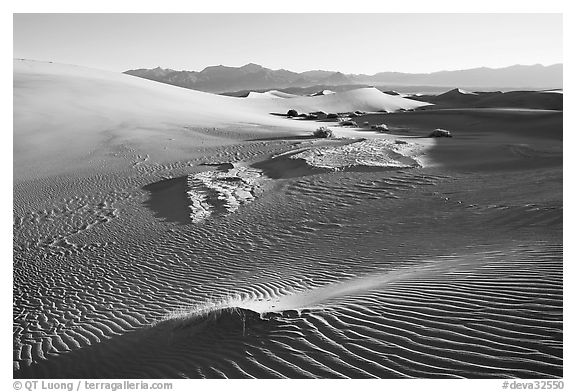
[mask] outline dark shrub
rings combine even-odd
[[[430,133],[428,137],[452,137],[450,131],[442,129],[436,129]]]
[[[292,109],[290,109],[289,111],[288,109],[287,116],[290,117],[294,117],[298,116],[298,112],[296,110]]]
[[[326,118],[329,119],[337,119],[339,117],[338,114],[334,113],[329,113]]]
[[[357,123],[353,121],[347,120],[348,121],[344,121],[340,122],[340,125],[343,126],[358,127]]]
[[[313,132],[313,136],[317,138],[329,138],[333,137],[333,133],[329,128],[325,127],[320,127]]]

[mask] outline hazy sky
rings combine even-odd
[[[562,62],[562,14],[14,14],[14,57],[61,62],[114,71],[161,66],[165,68],[199,70],[210,65],[240,66],[251,62],[275,69],[283,68],[299,72],[314,69],[338,70],[347,73],[374,73],[382,71],[423,72],[472,68],[481,66],[500,67],[516,64],[550,64]]]

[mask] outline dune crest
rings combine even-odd
[[[251,91],[246,97],[246,98],[253,99],[265,99],[270,98],[268,99],[281,98],[291,98],[298,97],[298,95],[286,93],[281,91],[275,90],[268,90],[270,91],[263,92],[259,92]]]

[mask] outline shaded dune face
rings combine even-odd
[[[145,186],[142,188],[150,193],[150,198],[144,203],[148,208],[155,212],[156,217],[169,221],[176,222],[183,224],[187,224],[191,222],[189,215],[189,200],[186,194],[187,190],[187,176],[183,176],[175,178],[166,179]]]
[[[459,89],[455,89],[436,96],[421,96],[417,98],[433,103],[438,107],[482,108],[520,108],[550,110],[563,110],[563,91],[512,91],[503,93],[499,91],[495,92],[483,92],[475,93]]]

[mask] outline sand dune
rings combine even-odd
[[[466,95],[478,95],[477,93],[466,90],[459,88],[454,91],[454,92],[459,94]]]
[[[273,90],[262,93],[251,92],[247,98],[252,99],[258,99],[269,104],[260,106],[262,110],[267,110],[271,112],[285,112],[290,109],[294,109],[300,112],[309,112],[322,111],[335,113],[344,112],[352,112],[357,110],[366,111],[372,111],[393,112],[401,109],[406,110],[429,105],[428,103],[413,100],[393,95],[386,94],[375,88],[370,87],[368,88],[361,88],[340,92],[328,92],[325,90],[320,93],[309,96],[300,96],[283,93]],[[280,100],[276,98],[291,98],[287,100]]]
[[[389,111],[420,106],[424,103],[389,96],[374,89],[361,89],[327,96],[280,99],[288,97],[280,92],[262,93],[259,99],[241,99],[184,89],[125,75],[74,66],[22,60],[14,60],[14,132],[15,173],[17,178],[51,175],[86,167],[85,162],[87,155],[94,159],[100,152],[111,148],[110,143],[130,142],[145,149],[157,159],[167,158],[166,149],[171,146],[171,156],[190,152],[177,150],[182,146],[179,140],[205,146],[226,144],[225,139],[237,139],[258,133],[270,133],[277,129],[310,132],[319,125],[306,121],[294,122],[269,114],[273,112],[285,112],[292,107],[304,112],[323,110],[332,112],[360,110],[384,110]],[[199,131],[211,128],[234,128],[223,133]],[[67,147],[62,149],[64,141]]]
[[[228,127],[234,124],[236,134],[241,134],[242,124],[253,124],[274,127],[286,126],[284,119],[270,116],[267,111],[240,99],[179,88],[125,75],[66,65],[20,60],[14,60],[14,145],[16,177],[56,173],[67,170],[72,162],[82,166],[82,160],[112,140],[128,140],[151,149],[157,154],[163,154],[157,139],[181,138],[184,126],[188,127],[188,134],[193,133],[192,128]],[[219,137],[205,133],[195,133],[193,137],[197,144],[213,145],[222,143]],[[314,129],[313,125],[305,123],[289,124],[292,129]]]
[[[357,110],[368,111],[381,111],[392,112],[401,109],[412,109],[427,105],[429,104],[383,93],[375,88],[362,88],[331,94],[308,97],[294,98],[288,101],[282,101],[283,108],[292,108],[301,111],[308,112],[313,111],[338,112],[348,112]]]
[[[291,98],[298,97],[298,95],[286,93],[281,91],[275,90],[268,90],[270,91],[262,92],[263,93],[257,92],[253,92],[253,91],[248,94],[246,98],[254,99],[265,98]]]
[[[502,91],[472,93],[461,89],[454,89],[440,95],[432,96],[425,95],[416,98],[435,104],[434,109],[439,108],[498,108],[546,110],[562,110],[563,106],[563,96],[562,92],[558,90],[544,91],[516,91],[500,92]]]
[[[15,378],[410,378],[561,378],[563,374],[563,287],[562,112],[540,110],[460,109],[368,114],[359,120],[389,125],[388,134],[350,128],[345,135],[356,139],[315,140],[308,135],[319,123],[270,115],[287,111],[391,111],[425,104],[369,88],[313,97],[232,98],[197,92],[122,75],[54,64],[15,60],[14,90],[13,361]],[[434,128],[450,129],[455,138],[436,140],[425,137]]]

